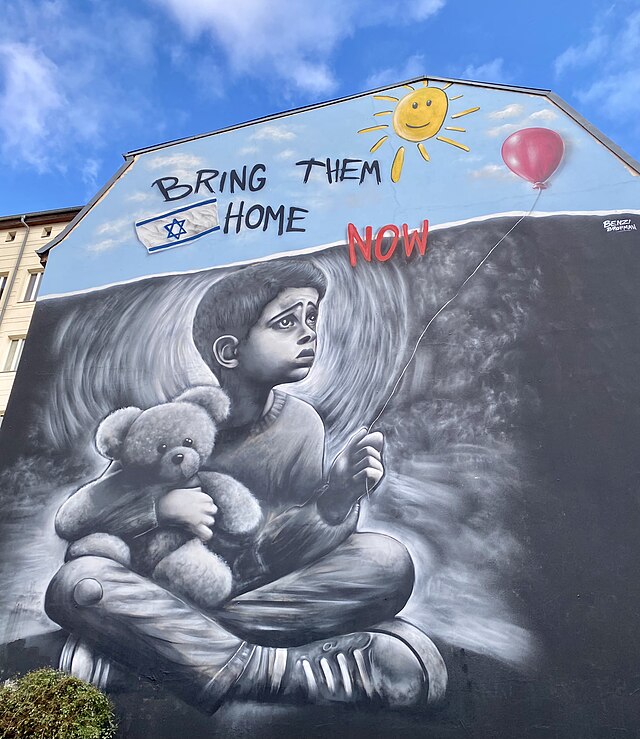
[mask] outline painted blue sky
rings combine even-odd
[[[426,88],[423,82],[386,88],[382,95],[369,94],[139,154],[114,184],[64,240],[48,264],[41,295],[53,295],[161,273],[209,268],[345,241],[348,223],[353,223],[362,235],[368,225],[375,231],[389,223],[416,228],[427,218],[431,226],[506,212],[548,212],[637,210],[640,205],[640,177],[545,96],[465,83],[447,84],[431,80]],[[532,183],[508,170],[501,153],[503,142],[518,130],[535,128],[552,129],[564,142],[564,157],[538,198]],[[434,135],[417,144],[400,137],[389,109],[422,96],[448,98],[447,114]],[[210,224],[199,228],[204,233],[182,244],[174,240],[173,229],[182,229],[187,212],[200,212],[215,194],[222,229],[209,231]],[[260,167],[252,192],[249,178],[238,188],[230,189],[230,176],[217,175],[212,192],[195,190],[196,170],[248,172]],[[150,220],[162,223],[149,245],[163,250],[148,253],[133,226]],[[294,206],[297,230],[289,232],[263,216],[268,205],[274,213],[283,208],[283,223]],[[348,179],[338,180],[320,164],[328,159],[333,163],[348,161]],[[391,171],[398,151],[404,150],[404,167],[394,182]],[[168,202],[156,183],[160,177],[170,187],[177,182]],[[379,165],[379,175],[363,173],[361,160]],[[308,179],[306,162],[313,158],[318,164],[310,167]],[[430,157],[426,162],[418,146]],[[245,220],[235,217],[243,210]]]
[[[139,0],[103,2],[99,0],[3,0],[0,33],[0,210],[5,214],[82,204],[120,167],[122,152],[181,137],[206,132],[283,110],[357,92],[423,74],[552,89],[632,155],[640,159],[640,8],[637,0],[622,0],[608,4],[593,0],[540,0],[535,3],[473,3],[460,0],[390,0],[384,3],[367,3],[362,0],[325,0],[322,4],[295,0],[234,0],[231,4],[206,0]]]

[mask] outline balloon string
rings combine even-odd
[[[397,391],[408,369],[415,357],[420,344],[431,326],[442,312],[457,298],[468,283],[488,260],[501,243],[512,233],[519,224],[535,210],[538,201],[542,193],[542,189],[539,189],[532,205],[528,212],[522,215],[516,222],[491,248],[470,274],[466,278],[462,283],[454,295],[443,304],[430,319],[420,334],[407,361],[403,367],[393,386],[389,395],[378,413],[368,427],[368,432],[371,432],[372,427],[377,423],[386,410]],[[369,492],[367,479],[367,494]]]

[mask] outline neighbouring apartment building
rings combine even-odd
[[[79,211],[78,207],[67,208],[0,217],[0,424],[3,417],[28,330],[43,274],[46,258],[40,256],[37,251],[53,238],[58,236]]]

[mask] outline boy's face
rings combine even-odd
[[[273,387],[278,384],[296,382],[305,378],[314,362],[316,350],[316,325],[319,301],[318,292],[312,288],[286,288],[272,301],[265,306],[257,322],[251,329],[247,337],[238,347],[238,369],[247,377],[261,384],[268,384]]]

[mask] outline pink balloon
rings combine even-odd
[[[503,160],[510,170],[522,178],[532,183],[534,188],[541,189],[546,187],[545,181],[555,172],[562,160],[564,153],[564,143],[562,137],[556,132],[549,129],[536,127],[519,130],[508,137],[503,143],[501,152]]]

